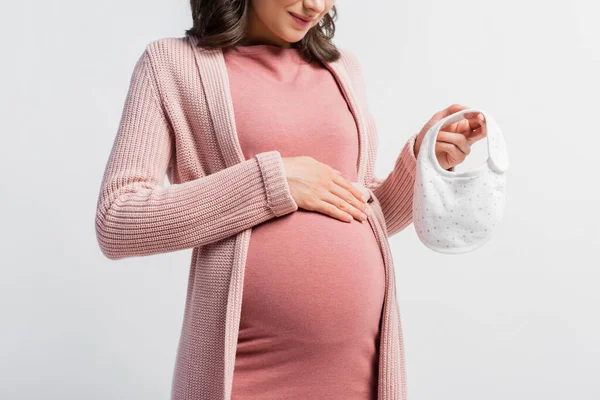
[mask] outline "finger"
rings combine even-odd
[[[351,193],[353,197],[364,203],[369,199],[361,190],[351,183],[348,179],[341,175],[333,175],[332,179],[334,183]],[[352,202],[350,199],[347,201]]]
[[[312,209],[313,210],[332,217],[344,222],[350,222],[354,219],[353,215],[339,208],[339,204],[332,201],[330,196],[336,197],[330,193],[324,195],[322,199],[317,202]],[[327,198],[331,201],[326,201]]]
[[[351,193],[346,189],[340,186],[336,185],[329,192],[338,198],[343,200],[350,207],[355,208],[361,212],[365,212],[367,207],[365,202],[360,199],[358,199]],[[351,214],[355,216],[359,216],[350,210]],[[349,211],[345,206],[344,211]]]
[[[361,191],[362,195],[362,201],[367,202],[368,202],[371,196],[369,189],[368,189],[363,185],[356,181],[352,182],[351,183],[351,184],[358,188]]]
[[[350,222],[355,218],[351,214],[338,208],[335,204],[322,200],[315,206],[314,210],[326,215],[330,216],[344,222]]]
[[[468,140],[469,144],[473,143],[485,136],[486,132],[486,123],[477,118],[470,118],[459,121],[456,126],[452,125],[446,125],[446,128],[442,127],[441,130],[463,134]]]
[[[454,145],[467,155],[470,153],[470,145],[468,139],[461,133],[450,132],[444,131],[439,131],[436,144],[442,142]]]
[[[467,137],[470,143],[471,144],[487,136],[487,123],[476,118],[467,120],[469,121],[469,131]]]
[[[447,122],[439,129],[444,131],[453,132],[464,132],[468,130],[469,128],[469,124],[467,120],[463,119],[459,120],[461,121],[453,122]]]
[[[441,129],[452,132],[464,132],[468,130],[470,124],[468,119],[463,118],[458,121],[452,122],[451,121],[447,121],[440,129]],[[478,120],[471,119],[471,120],[476,121]]]
[[[440,112],[436,113],[438,120],[455,113],[466,109],[471,108],[460,104],[453,104],[448,107]],[[482,122],[486,120],[483,114],[478,112],[469,112],[462,115],[467,119],[471,119],[475,118]],[[461,121],[448,124],[441,128],[447,127],[446,130],[456,132],[458,129],[457,123],[458,125]]]
[[[466,157],[466,155],[460,148],[453,144],[445,142],[436,142],[435,152],[436,156],[443,155],[447,160],[449,165],[453,166],[462,162]]]
[[[485,116],[481,113],[477,112],[469,112],[471,113],[467,113],[463,114],[464,117],[468,119],[472,119],[474,118],[482,122],[486,121],[485,120]]]
[[[469,131],[473,131],[478,128],[482,126],[483,122],[477,118],[466,118],[465,120],[467,123],[467,130]]]
[[[359,203],[362,204],[362,202],[355,200],[355,204],[352,204],[347,201],[348,196],[351,197],[355,197],[351,195],[344,196],[342,193],[342,196],[338,196],[337,194],[332,192],[328,192],[323,196],[322,201],[326,202],[330,204],[339,210],[345,213],[350,215],[352,219],[355,219],[361,221],[365,221],[367,218],[366,214],[360,209],[357,207]]]

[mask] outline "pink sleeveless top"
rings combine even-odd
[[[240,325],[231,400],[332,399],[372,400],[377,398],[378,346],[385,285],[385,273],[381,251],[368,222],[353,221],[347,223],[320,213],[300,209],[255,226],[251,234],[245,272]],[[334,76],[319,62],[305,63],[296,49],[261,44],[227,49],[223,52],[227,67],[238,136],[246,160],[258,153],[276,149],[285,157],[308,155],[339,170],[351,181],[357,180],[358,134],[354,118]]]

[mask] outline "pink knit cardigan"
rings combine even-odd
[[[104,173],[97,205],[95,223],[98,243],[103,254],[113,260],[193,248],[183,323],[171,388],[171,400],[230,400],[238,334],[245,263],[252,226],[299,209],[290,193],[280,153],[275,149],[245,160],[238,141],[224,58],[221,49],[198,48],[194,37],[160,38],[148,44],[134,67],[118,130]],[[378,400],[406,400],[406,378],[401,324],[395,288],[394,268],[388,238],[412,223],[412,200],[416,161],[413,148],[416,135],[411,136],[400,152],[392,172],[383,180],[374,176],[377,146],[376,126],[367,104],[366,89],[356,57],[347,49],[340,49],[342,56],[338,61],[325,64],[337,80],[356,120],[359,136],[358,182],[370,192],[368,221],[380,245],[385,264],[386,282],[380,340]],[[171,186],[164,186],[165,175]]]

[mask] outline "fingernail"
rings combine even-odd
[[[361,213],[361,218],[362,216],[363,221],[366,220],[367,220],[367,215],[365,213]]]

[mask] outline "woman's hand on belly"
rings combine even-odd
[[[299,156],[295,157],[284,157],[283,160],[285,172],[291,194],[299,208],[322,213],[345,222],[349,222],[353,220],[366,221],[365,212],[369,212],[366,206],[367,198],[365,198],[362,191],[354,185],[338,171],[328,165],[308,156]]]

